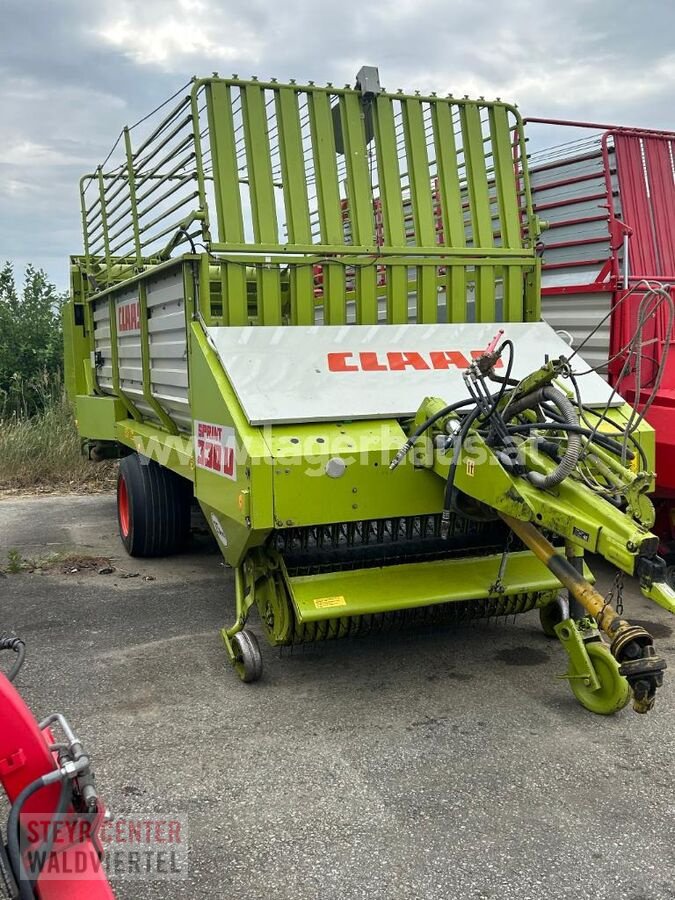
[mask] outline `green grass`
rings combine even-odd
[[[116,464],[110,462],[94,463],[82,456],[79,437],[69,403],[59,384],[45,396],[43,410],[32,416],[12,414],[0,419],[0,490],[42,490],[57,491],[98,490],[113,487]]]

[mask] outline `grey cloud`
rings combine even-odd
[[[3,141],[0,147],[0,257],[42,264],[62,287],[66,285],[67,255],[80,249],[78,179],[103,158],[123,124],[135,121],[195,74],[232,74],[350,83],[361,63],[378,64],[385,87],[498,96],[518,102],[524,114],[599,120],[675,129],[672,101],[675,55],[671,47],[675,11],[666,3],[649,0],[640,4],[579,0],[558,3],[529,0],[394,0],[387,4],[348,0],[331,4],[307,0],[288,0],[283,5],[255,0],[246,3],[210,0],[100,0],[95,4],[79,0],[1,1],[4,27],[0,33],[0,119],[3,123]],[[550,140],[548,131],[532,129],[533,143]]]

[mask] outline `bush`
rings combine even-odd
[[[61,308],[65,298],[59,293],[44,271],[35,269],[31,264],[26,267],[22,291],[17,289],[13,265],[7,262],[0,272],[0,419],[15,414],[26,416],[37,413],[53,400],[54,385],[59,383],[63,362],[63,351],[61,321]]]
[[[80,440],[61,378],[63,359],[61,311],[64,298],[42,270],[27,265],[22,291],[17,290],[13,266],[8,262],[0,271],[0,489],[76,490],[85,487],[92,489],[110,487],[113,481],[115,464],[95,464],[82,457]]]

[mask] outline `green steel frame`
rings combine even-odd
[[[535,247],[540,225],[532,209],[521,118],[515,108],[504,103],[384,92],[367,99],[355,89],[214,78],[193,81],[190,92],[133,148],[131,129],[125,128],[117,143],[124,154],[80,181],[85,254],[80,262],[90,296],[168,258],[179,244],[199,244],[219,267],[223,320],[228,324],[247,324],[253,311],[257,324],[311,324],[319,303],[326,325],[347,322],[345,297],[357,296],[356,322],[375,323],[382,307],[388,323],[408,322],[407,293],[416,290],[415,321],[436,322],[438,289],[447,292],[449,321],[467,321],[467,292],[475,295],[475,319],[482,321],[536,320],[539,315],[539,281]]]

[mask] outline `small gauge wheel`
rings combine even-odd
[[[246,683],[256,682],[262,675],[262,656],[256,636],[251,631],[243,630],[232,637],[232,646],[234,653],[233,665],[241,680]]]
[[[609,648],[600,641],[593,641],[585,645],[590,660],[601,687],[594,691],[587,685],[571,663],[568,672],[570,679],[570,686],[575,696],[582,706],[594,713],[601,715],[610,715],[624,708],[630,700],[630,688],[626,678],[620,674],[618,663],[611,654]]]

